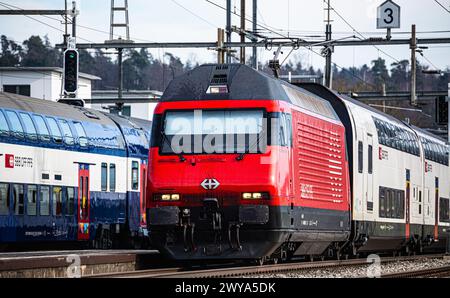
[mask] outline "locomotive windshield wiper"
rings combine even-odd
[[[240,161],[243,160],[243,159],[245,155],[246,154],[250,152],[254,149],[255,149],[255,146],[259,145],[259,144],[261,137],[262,134],[265,133],[265,129],[262,129],[260,133],[259,133],[257,138],[255,142],[250,146],[249,146],[248,150],[246,150],[238,155],[236,158],[236,160]],[[260,127],[262,127],[261,125]]]
[[[167,136],[164,132],[165,131],[161,131],[161,135],[163,138],[165,143],[167,143],[169,145],[172,152],[175,153],[175,150],[174,150],[170,141]],[[179,158],[180,162],[182,162],[186,161],[186,158],[182,155],[181,151],[180,153],[176,153]]]

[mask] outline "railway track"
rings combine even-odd
[[[450,266],[441,266],[443,267],[438,267],[434,268],[419,270],[408,271],[395,273],[385,274],[380,277],[384,278],[415,278],[422,277],[420,278],[427,277],[450,277]]]
[[[151,270],[147,270],[109,274],[87,276],[85,277],[132,278],[224,278],[248,276],[252,276],[262,274],[272,274],[306,270],[323,269],[339,267],[346,267],[367,265],[373,263],[365,259],[351,259],[351,260],[308,262],[301,262],[260,266],[248,266],[205,269],[195,270],[184,268],[171,268]],[[411,261],[430,258],[442,258],[444,255],[433,255],[410,256],[398,257],[388,257],[380,259],[381,263],[386,263],[400,261]]]

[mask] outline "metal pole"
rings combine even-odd
[[[116,104],[117,109],[117,113],[120,113],[122,110],[123,106],[123,102],[121,102],[123,95],[123,66],[122,62],[123,50],[124,49],[120,48],[118,50],[118,60],[119,76],[118,81],[119,79],[118,92],[118,98],[119,102],[117,103]]]
[[[410,101],[411,105],[415,106],[417,105],[416,94],[416,51],[417,47],[416,32],[416,26],[414,23],[412,26],[412,34],[410,47],[411,51],[411,85],[410,89],[411,95],[411,99]]]
[[[218,64],[223,64],[224,62],[224,53],[223,49],[224,43],[224,30],[220,28],[218,28],[217,37],[218,41],[217,45],[218,59]]]
[[[226,40],[228,43],[231,42],[231,0],[227,0],[226,7]],[[229,51],[230,49],[228,48],[226,59],[227,64],[228,63],[231,63],[231,54]]]
[[[75,15],[76,11],[76,1],[72,1],[73,16],[72,21],[72,37],[76,38],[76,13]]]
[[[241,42],[244,43],[245,41],[245,32],[244,34],[245,28],[245,15],[246,9],[245,0],[241,0]],[[245,58],[246,60],[245,53],[245,47],[241,47],[240,56],[240,62],[241,64],[245,64]]]
[[[447,99],[448,107],[448,124],[447,128],[448,132],[448,141],[450,144],[450,82],[448,85],[448,95]]]
[[[332,66],[331,68],[332,60],[332,46],[330,45],[326,45],[326,55],[325,76],[325,86],[329,88],[332,88]],[[331,0],[328,0],[327,16],[326,33],[326,41],[331,41],[332,37],[332,29],[330,15],[331,6],[330,3]]]
[[[253,34],[256,35],[257,31],[257,0],[253,0],[253,26],[252,31],[253,29]],[[253,46],[252,60],[252,64],[253,68],[258,69],[257,56],[257,47],[255,46]],[[257,41],[254,37],[252,40],[252,42],[256,42]]]
[[[64,16],[65,33],[63,38],[64,42],[63,42],[67,47],[68,39],[68,35],[69,37],[68,30],[68,20],[67,7],[68,9],[67,4],[67,0],[64,1],[65,5],[65,10],[66,12]]]

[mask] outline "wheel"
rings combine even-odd
[[[264,264],[264,258],[261,258],[257,260],[257,262],[259,266],[263,266]]]
[[[272,259],[273,263],[274,264],[278,264],[278,260],[279,262],[278,258],[274,258]]]

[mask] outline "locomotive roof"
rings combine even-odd
[[[247,66],[242,64],[204,64],[188,72],[173,79],[166,89],[161,99],[162,102],[173,101],[226,99],[241,100],[278,100],[285,101],[304,108],[316,113],[338,121],[339,119],[329,102],[310,92]],[[210,86],[227,86],[227,92],[219,93],[209,93],[208,91]]]
[[[83,108],[66,104],[59,103],[51,101],[29,97],[5,92],[0,92],[0,108],[12,109],[25,111],[40,114],[65,118],[85,122],[94,122],[100,124],[114,126],[114,122],[110,118],[95,110]]]

